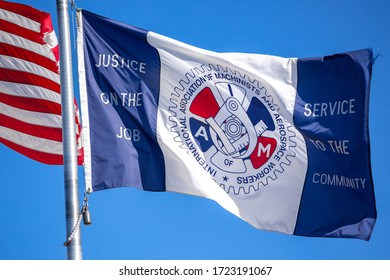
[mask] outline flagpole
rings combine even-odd
[[[79,214],[78,181],[78,172],[76,135],[75,122],[75,114],[72,69],[72,58],[71,49],[69,16],[68,7],[68,0],[56,0],[59,35],[60,65],[61,96],[62,108],[63,142],[64,164],[64,177],[65,199],[66,229],[67,239],[71,234],[73,238],[67,245],[67,260],[82,260],[81,234],[77,222]]]

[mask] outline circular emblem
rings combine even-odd
[[[290,164],[290,158],[295,156],[294,150],[296,145],[294,141],[295,133],[280,113],[278,106],[268,92],[269,85],[265,81],[252,80],[247,76],[241,76],[239,72],[213,65],[203,66],[195,68],[186,73],[172,94],[170,110],[172,125],[171,130],[179,134],[174,140],[193,157],[199,164],[226,192],[236,195],[245,195],[252,194],[268,184],[270,180],[277,180],[278,174],[284,172],[284,168]]]

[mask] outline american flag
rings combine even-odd
[[[56,35],[53,29],[50,14],[22,4],[7,2],[0,0],[0,142],[12,149],[32,159],[48,164],[63,164],[62,126],[58,44]],[[75,120],[77,129],[78,157],[79,165],[83,160],[81,138],[81,127],[78,114],[78,108],[75,101]]]

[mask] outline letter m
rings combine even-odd
[[[267,144],[264,148],[263,143],[259,142],[258,145],[258,151],[257,156],[260,157],[261,157],[263,153],[265,153],[267,158],[271,157],[270,156],[271,150],[271,144]]]
[[[257,145],[250,157],[250,159],[254,168],[257,169],[259,168],[268,161],[274,152],[277,146],[277,142],[276,140],[272,138],[265,137],[260,136],[258,139]]]

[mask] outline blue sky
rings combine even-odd
[[[390,70],[390,2],[386,0],[366,1],[360,0],[302,1],[188,1],[116,0],[110,1],[76,0],[77,6],[98,14],[162,34],[198,47],[220,52],[243,52],[269,54],[286,57],[308,57],[319,56],[371,47],[379,57],[374,65],[371,89],[370,116],[371,158],[378,214],[378,219],[370,241],[301,237],[257,230],[228,212],[211,200],[172,193],[152,193],[130,188],[123,188],[93,193],[90,198],[91,226],[82,226],[83,259],[90,259],[245,259],[390,259],[390,218],[390,190],[387,184],[390,128],[389,106]],[[63,171],[62,166],[49,166],[35,162],[1,145],[0,150],[0,259],[28,259],[66,259],[66,249],[61,244],[66,240]],[[51,13],[55,29],[57,25],[55,1],[19,0],[20,3],[28,4]],[[83,188],[83,169],[79,168],[81,197]]]

